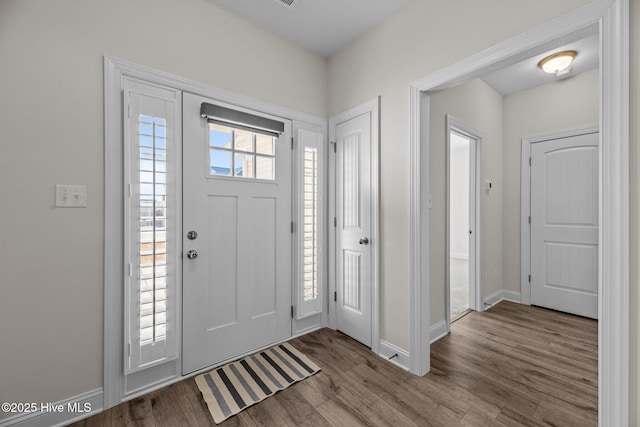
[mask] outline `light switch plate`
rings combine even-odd
[[[87,187],[83,185],[68,185],[56,184],[56,207],[71,207],[82,208],[87,207]]]

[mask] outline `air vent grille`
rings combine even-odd
[[[296,1],[297,0],[274,0],[278,3],[288,8],[293,8]]]

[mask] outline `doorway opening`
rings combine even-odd
[[[435,283],[430,280],[431,271],[438,266],[431,262],[430,239],[438,231],[430,223],[433,216],[429,208],[433,180],[429,175],[431,160],[430,121],[431,97],[443,89],[453,87],[503,65],[515,64],[527,53],[537,54],[550,48],[555,39],[559,46],[569,38],[595,27],[599,30],[598,45],[600,70],[597,77],[600,103],[598,113],[601,131],[600,152],[599,194],[608,196],[599,198],[599,222],[598,285],[599,295],[598,368],[602,381],[599,385],[598,417],[601,424],[616,425],[628,425],[629,403],[628,379],[629,375],[628,346],[628,336],[620,331],[625,331],[629,324],[629,312],[621,302],[628,299],[629,285],[629,222],[628,213],[629,197],[628,148],[629,144],[628,109],[628,45],[629,41],[628,2],[614,0],[604,3],[591,3],[578,11],[565,15],[411,83],[410,113],[411,177],[411,200],[410,235],[417,237],[411,241],[410,268],[411,321],[410,325],[411,371],[423,375],[430,370],[429,344],[435,334],[427,326],[433,313],[430,304]]]
[[[447,114],[447,183],[446,196],[447,200],[446,231],[446,300],[447,322],[448,326],[472,310],[478,310],[480,306],[477,300],[481,294],[479,287],[481,274],[478,270],[481,264],[477,258],[481,252],[478,246],[481,227],[481,192],[478,185],[482,180],[482,171],[479,153],[479,148],[483,137],[481,132]]]

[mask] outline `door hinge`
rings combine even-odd
[[[529,216],[528,219],[529,224],[531,224],[532,223],[531,216]]]
[[[292,220],[291,225],[291,232],[293,235],[294,231],[294,226],[295,228],[294,223]]]
[[[291,309],[291,318],[294,318],[294,307],[292,304]]]
[[[294,150],[294,137],[291,137],[291,149]]]
[[[129,102],[128,107],[128,118],[131,118],[131,105]]]
[[[334,217],[334,227],[337,227],[337,217]]]
[[[128,343],[128,355],[130,358],[131,354],[131,343]]]
[[[529,157],[529,164],[531,167],[532,163],[532,159],[533,158]]]
[[[334,153],[337,153],[337,143],[334,141],[329,143],[332,144],[334,149]]]
[[[132,275],[132,263],[129,263],[129,277],[133,276]]]
[[[528,282],[531,283],[531,274],[529,274],[528,277]]]
[[[334,292],[334,302],[337,302],[337,292]]]

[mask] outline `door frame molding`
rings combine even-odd
[[[371,349],[375,354],[380,354],[380,321],[379,317],[380,289],[380,183],[379,165],[380,161],[380,120],[379,116],[380,108],[380,96],[332,116],[329,120],[329,139],[331,147],[329,149],[329,184],[328,188],[329,198],[329,219],[337,217],[336,206],[336,174],[335,129],[338,124],[367,113],[371,113],[371,203],[370,207],[371,217],[371,235],[370,239],[371,251],[371,293],[372,297],[371,306],[372,338]],[[336,291],[336,228],[329,225],[329,295],[333,295]],[[336,312],[336,303],[333,298],[328,298],[329,310],[329,327],[335,330],[337,325]]]
[[[600,425],[628,425],[629,417],[629,202],[629,0],[596,0],[584,6],[415,81],[410,84],[410,260],[410,364],[412,373],[423,375],[430,371],[429,327],[430,323],[429,243],[430,239],[428,199],[429,191],[429,118],[429,93],[435,89],[444,89],[478,76],[489,69],[496,69],[508,61],[514,63],[527,57],[527,51],[541,47],[554,39],[594,25],[600,29],[600,58],[601,64],[600,83],[601,165],[600,178],[599,277],[599,405],[598,416]]]
[[[327,119],[323,118],[219,88],[162,71],[107,56],[103,57],[104,86],[104,277],[103,383],[104,395],[104,410],[112,407],[127,399],[133,398],[163,387],[188,377],[180,375],[165,376],[154,382],[150,382],[133,391],[126,393],[125,388],[126,380],[123,363],[124,345],[124,290],[122,285],[124,276],[124,196],[123,109],[122,94],[124,77],[133,77],[146,82],[200,95],[238,106],[317,126],[322,129],[325,144],[327,132]],[[310,332],[313,328],[305,329],[303,333]],[[180,346],[183,339],[180,335]]]
[[[529,218],[531,214],[530,186],[531,182],[531,170],[529,160],[531,156],[531,148],[533,144],[546,141],[590,134],[599,133],[600,129],[598,125],[570,130],[522,138],[521,143],[521,235],[521,304],[531,305],[531,284],[528,277],[531,273],[531,242]]]
[[[468,137],[474,146],[470,152],[473,157],[474,165],[474,178],[475,188],[471,189],[475,194],[474,215],[474,224],[472,225],[474,234],[474,245],[469,247],[469,262],[473,261],[473,272],[474,276],[473,291],[473,301],[470,301],[470,309],[483,312],[483,257],[482,244],[484,236],[483,222],[485,198],[482,190],[484,174],[484,133],[480,130],[448,113],[446,119],[446,156],[445,221],[445,320],[447,332],[450,332],[451,323],[450,302],[450,224],[450,202],[451,198],[450,189],[450,148],[450,132],[454,131]]]

